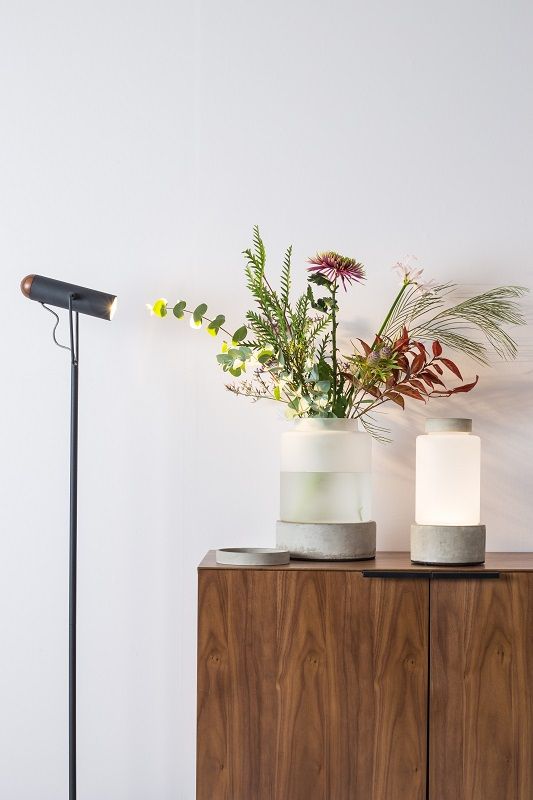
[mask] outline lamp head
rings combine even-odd
[[[25,297],[49,305],[68,309],[71,302],[73,311],[103,319],[111,320],[116,309],[117,299],[115,295],[94,290],[37,275],[28,275],[21,281],[21,290]]]
[[[35,276],[33,275],[29,275],[22,279],[20,287],[22,292],[26,298],[30,298],[31,289],[33,280]]]

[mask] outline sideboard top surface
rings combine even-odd
[[[450,571],[455,572],[463,570],[468,572],[477,571],[496,571],[511,572],[520,571],[533,572],[533,552],[487,552],[485,564],[479,566],[457,567],[440,567],[415,564],[411,562],[409,552],[377,552],[375,559],[360,561],[347,561],[337,562],[301,560],[293,560],[287,565],[267,566],[237,566],[216,564],[216,551],[210,550],[199,565],[198,569],[235,569],[239,570],[248,569],[291,571],[311,570],[340,571],[400,571],[423,572]]]

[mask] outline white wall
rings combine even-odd
[[[277,445],[283,422],[271,408],[253,406],[224,392],[212,340],[170,320],[150,319],[143,304],[161,295],[207,302],[238,324],[247,301],[239,258],[255,222],[260,222],[276,270],[284,247],[292,241],[301,282],[305,256],[332,247],[365,261],[369,285],[353,292],[345,321],[363,331],[372,330],[396,286],[388,266],[405,253],[416,253],[433,277],[473,283],[531,282],[533,189],[532,12],[530,4],[474,0],[385,2],[254,0],[11,2],[2,3],[0,22],[0,266],[2,279],[1,352],[2,368],[0,553],[0,796],[6,800],[55,800],[66,795],[68,355],[52,346],[50,316],[18,293],[19,278],[33,271],[118,293],[121,306],[113,324],[82,319],[79,594],[79,800],[194,800],[196,564],[209,547],[233,544],[271,544],[277,509]],[[471,415],[484,439],[484,512],[490,549],[531,549],[532,348],[528,342],[520,364],[484,378],[483,387],[461,400],[393,417],[395,444],[376,448],[375,510],[382,549],[406,549],[413,512],[413,452],[423,413]]]

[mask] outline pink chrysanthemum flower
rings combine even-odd
[[[364,281],[365,277],[364,266],[355,260],[338,254],[332,251],[327,252],[319,253],[314,257],[307,260],[312,265],[308,267],[308,271],[321,274],[331,281],[341,280],[345,291],[348,283]]]

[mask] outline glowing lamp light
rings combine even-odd
[[[480,465],[481,445],[480,438],[472,433],[472,420],[455,418],[427,419],[425,434],[417,437],[416,446],[416,482],[415,523],[411,530],[411,557],[416,563],[449,565],[482,563],[485,558],[485,526],[480,524]]]
[[[480,521],[480,455],[481,445],[479,437],[471,433],[472,426],[470,420],[447,420],[428,420],[426,426],[426,435],[417,437],[416,448],[416,523],[422,525],[478,525]]]

